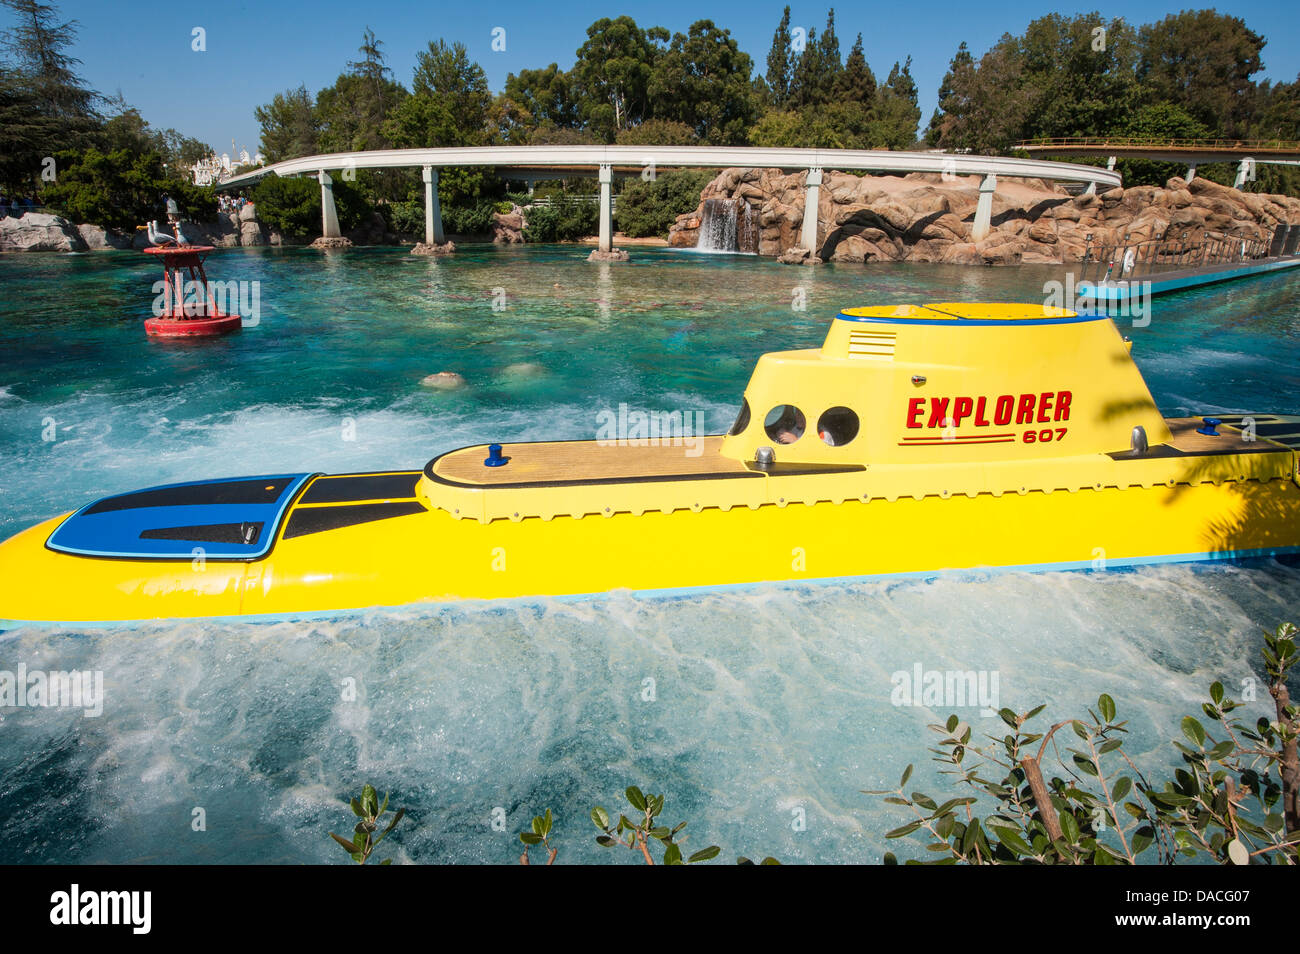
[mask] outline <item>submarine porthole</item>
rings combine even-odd
[[[818,434],[828,446],[842,446],[851,442],[858,434],[860,425],[858,415],[848,407],[836,406],[825,411],[818,420]]]
[[[802,436],[806,428],[806,417],[796,406],[786,404],[773,407],[767,414],[765,420],[765,431],[770,439],[780,444],[792,444]]]
[[[730,436],[736,436],[744,432],[749,425],[751,417],[750,408],[748,404],[747,399],[743,399],[742,407],[729,432]]]

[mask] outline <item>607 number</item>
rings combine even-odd
[[[1022,439],[1024,443],[1046,443],[1054,440],[1061,441],[1067,432],[1067,428],[1062,427],[1054,429],[1050,428],[1039,431],[1035,431],[1031,430],[1023,432]]]

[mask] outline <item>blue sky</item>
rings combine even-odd
[[[683,33],[696,19],[707,18],[730,30],[761,72],[784,2],[658,0],[654,3],[602,2],[489,2],[448,4],[399,0],[369,4],[350,0],[220,2],[203,7],[163,0],[49,0],[82,27],[75,50],[88,83],[105,94],[120,92],[157,128],[173,127],[227,152],[232,144],[256,150],[259,129],[252,112],[277,92],[303,84],[313,92],[332,83],[355,53],[367,24],[378,34],[396,78],[408,85],[416,55],[431,39],[461,40],[486,71],[493,90],[500,90],[508,73],[556,62],[567,69],[591,22],[603,16],[631,15],[642,26],[660,25]],[[934,108],[937,89],[952,53],[963,39],[978,56],[1005,32],[1021,32],[1029,21],[1048,12],[1075,14],[1098,8],[1091,4],[1058,7],[1016,0],[987,4],[942,0],[926,3],[838,4],[837,29],[844,55],[860,30],[871,68],[883,79],[893,62],[911,54],[925,122]],[[1240,17],[1269,41],[1263,52],[1266,77],[1291,82],[1300,72],[1300,20],[1294,0],[1233,1],[1214,8]],[[1100,13],[1141,25],[1182,9],[1184,4],[1136,1],[1100,6]],[[822,29],[829,3],[791,2],[793,24]],[[191,50],[193,28],[206,29],[206,53]],[[492,30],[505,28],[506,51],[492,51]],[[8,9],[0,13],[0,24],[9,25]]]

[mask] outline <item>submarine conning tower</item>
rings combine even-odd
[[[1171,440],[1168,428],[1130,354],[1130,346],[1109,317],[1032,304],[942,303],[845,309],[837,315],[821,349],[771,353],[761,356],[745,390],[743,408],[723,443],[722,456],[751,461],[771,451],[777,463],[892,465],[930,465],[1012,461],[1110,453],[1130,448],[1135,427],[1142,427],[1151,446]]]

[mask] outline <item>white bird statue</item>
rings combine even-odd
[[[159,230],[157,220],[151,220],[147,226],[147,237],[150,242],[155,245],[174,244],[180,244],[177,238]]]

